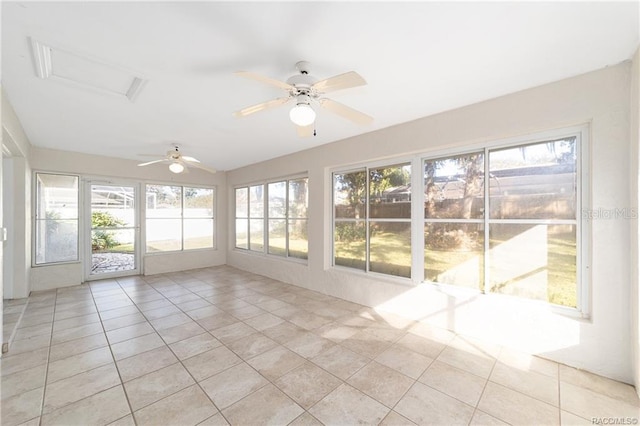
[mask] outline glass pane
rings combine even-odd
[[[484,274],[484,237],[483,224],[437,223],[425,223],[425,253],[425,280],[429,281],[479,289],[483,290]]]
[[[491,224],[490,229],[490,290],[493,292],[546,301],[554,304],[575,307],[577,295],[576,252],[576,225],[508,224]]]
[[[77,250],[78,244],[78,224],[77,220],[38,220],[36,223],[36,264],[40,264],[57,262],[74,261],[78,260],[78,254]]]
[[[135,189],[132,187],[97,185],[91,185],[91,211],[92,229],[99,228],[107,228],[130,227],[135,226]]]
[[[409,164],[398,165],[369,170],[369,194],[370,208],[369,212],[370,218],[411,218],[411,168]]]
[[[93,275],[112,272],[134,270],[136,268],[135,261],[135,250],[134,246],[135,236],[135,229],[107,230],[98,229],[91,232],[92,255],[92,261],[91,274]]]
[[[190,249],[213,248],[214,223],[213,219],[184,219],[184,250]]]
[[[146,219],[146,251],[149,253],[156,252],[182,250],[181,244],[182,238],[181,219]]]
[[[268,218],[286,218],[286,182],[282,182],[270,183],[268,186]]]
[[[251,218],[264,218],[264,185],[257,185],[249,188],[249,213]]]
[[[178,186],[150,185],[147,185],[146,200],[146,218],[180,218],[182,213],[182,187]]]
[[[240,218],[244,218],[248,217],[248,188],[237,188],[235,191],[236,200],[235,203],[235,207],[236,217]]]
[[[289,257],[304,259],[308,259],[308,247],[307,224],[307,220],[301,219],[297,220],[289,220]]]
[[[213,218],[214,214],[213,210],[214,208],[214,192],[212,188],[194,188],[184,187],[185,194],[184,205],[184,218]]]
[[[576,137],[495,151],[490,151],[490,174],[491,178],[490,193],[491,218],[526,219],[576,219],[576,184],[577,180],[576,163]]]
[[[250,219],[250,246],[250,250],[255,251],[264,251],[264,219]]]
[[[286,256],[286,220],[282,219],[276,220],[269,220],[269,240],[268,253],[277,255]]]
[[[342,174],[334,174],[334,192],[335,218],[346,218],[365,219],[366,171],[362,171]]]
[[[289,218],[307,218],[308,200],[308,178],[289,180]]]
[[[248,219],[236,219],[235,230],[235,247],[237,248],[248,249]]]
[[[365,223],[362,221],[352,221],[348,222],[335,222],[334,249],[334,264],[363,270],[367,267],[365,259],[366,253],[365,241],[366,237]]]
[[[370,222],[370,271],[397,276],[407,277],[411,277],[411,223]]]
[[[59,175],[36,173],[37,187],[37,219],[44,220],[78,219],[78,176],[73,176]]]
[[[35,244],[35,263],[39,264],[70,261],[78,261],[78,176],[72,176],[36,173],[37,186]]]
[[[462,218],[466,219],[483,217],[484,203],[484,153],[475,153],[459,156],[433,160],[425,160],[424,165],[425,217],[430,218]]]

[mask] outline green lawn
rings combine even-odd
[[[545,300],[553,304],[576,307],[576,248],[574,233],[549,232],[545,239],[543,265],[529,274],[520,274],[517,270],[510,274],[513,278],[504,282],[492,282],[492,291],[509,294],[515,294],[525,297],[532,297],[521,290],[530,284],[544,289],[543,297],[533,297]],[[484,290],[484,257],[481,249],[447,250],[437,250],[425,248],[425,277],[427,281],[441,282]],[[372,240],[371,271],[400,276],[410,276],[411,256],[410,244],[405,233],[376,232]],[[335,261],[337,265],[365,270],[365,243],[363,239],[354,241],[335,241]],[[498,238],[492,238],[490,244],[492,248],[508,242],[517,241],[518,231],[511,234],[504,233]],[[524,252],[515,254],[526,258],[531,248],[526,241],[522,244]],[[519,261],[514,263],[496,266],[505,269],[518,268]]]

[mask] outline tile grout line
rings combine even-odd
[[[474,408],[469,424],[470,424],[479,409],[480,402],[481,402],[487,387],[490,381],[490,378],[493,372],[498,361],[500,355],[504,349],[501,347],[497,357],[495,357],[492,367],[487,377],[482,390],[478,398],[478,400]],[[509,423],[502,419],[498,419],[504,422]]]
[[[178,360],[178,361],[187,373],[193,379],[195,383],[198,387],[217,410],[217,413],[202,420],[200,423],[214,416],[219,413],[226,422],[230,424],[228,420],[224,415],[221,410],[215,403],[208,394],[202,387],[200,383],[196,379],[186,366],[184,365],[183,360],[182,360],[178,357],[170,346],[170,345],[165,342],[165,344]],[[189,317],[193,322],[199,325],[195,319],[191,318],[188,314],[175,304],[169,299],[167,297],[167,300]],[[223,342],[222,342],[214,336],[207,330],[205,328],[205,332],[209,334],[217,340],[224,346],[226,347]],[[182,287],[180,284],[169,278],[170,280],[174,282],[181,287]],[[225,371],[239,364],[235,364],[235,365],[228,368],[222,371]],[[154,329],[155,331],[155,328],[152,323],[151,325]],[[203,381],[208,379],[209,378],[204,378]],[[162,336],[160,336],[163,341]],[[196,294],[194,293],[192,292],[192,294]],[[188,359],[192,358],[190,357],[191,358],[186,358]],[[167,398],[165,397],[166,398],[161,398],[163,399]],[[185,340],[187,339],[182,339]],[[193,355],[196,356],[198,355]]]
[[[27,308],[30,302],[28,296],[26,301],[23,307],[12,331],[8,338],[7,342],[2,341],[2,356],[8,356],[10,355],[4,355],[9,353],[11,346],[14,341],[20,327],[19,327],[24,317]],[[4,336],[4,321],[3,323],[3,338]],[[4,305],[3,307],[3,317],[4,315]],[[6,351],[4,350],[6,343]]]
[[[221,345],[231,352],[241,360],[241,362],[228,367],[210,376],[205,378],[199,382],[192,376],[192,377],[196,383],[218,410],[218,413],[224,418],[227,423],[231,424],[224,414],[222,409],[220,409],[210,397],[207,392],[203,389],[200,383],[211,378],[216,376],[237,366],[242,364],[245,364],[254,371],[261,377],[265,379],[267,383],[254,390],[241,398],[237,401],[235,401],[227,407],[224,408],[225,410],[229,408],[246,398],[264,388],[270,384],[282,392],[288,398],[297,405],[300,406],[296,402],[291,399],[291,397],[284,392],[274,383],[268,378],[264,376],[258,371],[246,360],[237,354],[237,353],[227,346],[227,344],[218,339],[216,336],[211,333],[211,330],[206,330],[206,334],[207,333],[217,340]],[[247,324],[246,324],[245,320],[236,317],[231,313],[217,306],[211,302],[211,305],[216,307],[226,314],[232,316],[239,321],[237,323],[241,323],[251,328],[261,335],[263,335],[262,331],[256,329]],[[257,305],[252,304],[234,296],[234,297],[247,303],[253,306]],[[289,350],[291,349],[286,348],[282,343],[276,342],[279,345]],[[222,326],[212,330],[222,329],[227,326]],[[262,354],[256,354],[256,355],[248,359],[252,359]],[[183,366],[191,376],[191,372],[183,365]],[[243,338],[242,336],[241,338],[235,339],[232,343],[239,340]],[[188,317],[188,311],[183,311]],[[198,322],[190,317],[196,324]],[[177,308],[182,310],[181,308],[174,304]],[[299,407],[302,408],[305,413],[306,411],[303,407]],[[176,282],[176,284],[182,286],[181,284]],[[180,363],[184,360],[179,359]],[[198,295],[199,298],[205,299]],[[199,355],[199,354],[193,356],[195,357]],[[173,303],[170,299],[169,302]],[[193,358],[193,357],[189,357],[188,359]],[[194,294],[196,293],[191,292]],[[269,311],[264,311],[267,312]],[[264,351],[267,352],[269,351]]]
[[[415,384],[419,383],[439,393],[466,405],[473,408],[472,416],[468,422],[471,422],[475,414],[485,388],[489,381],[489,378],[485,378],[457,367],[449,364],[443,361],[439,361],[438,358],[446,348],[451,345],[447,344],[440,350],[438,354],[421,374],[419,378],[415,379],[412,385],[394,405],[390,411],[394,411],[397,406]],[[463,371],[485,380],[485,383],[482,391],[475,406],[473,406],[462,400],[454,396],[448,394],[426,383],[420,381],[420,379],[436,361],[446,364],[453,368]],[[494,359],[494,363],[488,377],[490,377],[493,370],[498,359],[492,356]],[[454,335],[458,337],[458,334]]]
[[[561,385],[560,368],[560,364],[558,363],[556,367],[557,367],[557,379],[558,399],[558,409],[559,407],[558,416],[558,424],[561,425],[562,423],[562,415],[561,394]]]
[[[225,409],[229,408],[239,402],[262,389],[270,384],[280,391],[281,392],[296,405],[299,406],[289,395],[277,386],[278,385],[268,378],[263,376],[259,371],[255,370],[255,368],[246,360],[241,357],[224,343],[215,337],[210,331],[205,329],[207,334],[211,335],[222,344],[220,345],[223,346],[230,351],[236,355],[241,361],[241,363],[243,363],[247,365],[261,377],[265,379],[267,383],[266,383],[262,386],[245,395],[240,399],[232,404],[228,407],[225,407]],[[204,379],[200,382],[197,381],[191,374],[184,364],[182,362],[183,360],[178,359],[179,361],[185,369],[190,375],[194,380],[195,382],[209,399],[212,403],[218,410],[218,413],[229,423],[228,419],[225,417],[222,411],[214,402],[209,396],[205,390],[204,390],[200,384],[202,381],[207,380],[212,377],[216,376],[225,372],[238,365],[240,365],[240,363],[233,365],[218,372]],[[263,334],[260,330],[255,329],[247,324],[246,324],[245,320],[240,319],[240,318],[235,317],[238,321],[238,323],[241,323],[246,325],[253,329],[258,333]],[[188,315],[188,311],[184,311],[172,301],[170,299],[163,295],[163,297],[171,303],[177,308],[187,315]],[[291,350],[279,342],[276,342],[278,345],[288,350]],[[179,283],[175,281],[170,278],[167,278],[170,280],[181,287],[185,288]],[[233,314],[231,314],[223,309],[218,307],[220,309],[227,314],[233,316]],[[257,306],[249,302],[247,302],[240,298],[237,299],[242,300],[252,306]],[[261,355],[262,354],[257,354],[253,357],[249,359],[251,359]],[[311,361],[303,357],[305,360],[305,362],[311,362]],[[304,412],[308,412],[307,410],[302,407],[299,408],[302,408]],[[291,371],[295,370],[295,368],[285,373],[286,374],[287,374]],[[173,351],[169,345],[167,343],[167,347],[169,347],[169,349]],[[197,322],[196,320],[190,317],[192,321]],[[204,300],[202,297],[196,294],[196,295]],[[240,338],[235,340],[233,341],[236,341],[242,339]],[[285,319],[282,319],[286,322],[289,322]],[[212,304],[213,306],[217,306],[213,303]],[[155,327],[151,324],[154,329],[155,331]],[[338,378],[340,380],[344,383],[346,383],[345,382]],[[226,326],[224,326],[218,328],[223,328]],[[186,290],[190,291],[187,287]],[[194,357],[200,355],[198,354],[199,355],[194,355]],[[307,331],[312,332],[309,330],[304,330]],[[300,356],[300,355],[296,353],[296,355]],[[191,292],[194,294],[196,293]],[[327,372],[330,374],[332,373]],[[168,397],[167,395],[165,398]],[[310,413],[309,414],[313,417]],[[185,340],[187,339],[182,339]],[[234,342],[229,342],[232,343]]]
[[[138,424],[133,414],[133,410],[127,393],[118,367],[112,350],[111,343],[108,338],[107,333],[104,327],[102,316],[95,299],[93,290],[90,283],[86,285],[88,285],[91,296],[100,320],[100,324],[103,330],[104,335],[107,342],[107,346],[111,355],[113,362],[115,368],[119,378],[120,384],[113,387],[109,389],[119,386],[121,386],[127,402],[129,408],[130,414],[134,422],[134,426]],[[108,389],[101,391],[93,395],[103,392]],[[120,284],[116,281],[121,289]]]
[[[171,347],[166,342],[159,333],[155,326],[153,325],[144,313],[144,312],[140,311],[137,305],[131,298],[129,294],[124,289],[118,281],[118,284],[123,290],[129,299],[143,316],[147,321],[154,331],[160,338],[172,354],[177,360],[177,362],[153,371],[139,377],[143,377],[147,375],[176,364],[180,364],[185,371],[187,372],[194,382],[199,388],[206,396],[211,402],[221,416],[226,419],[219,408],[215,404],[201,386],[200,384],[186,367],[183,363],[181,359],[177,356]],[[135,411],[143,409],[172,396],[194,385],[190,385],[186,387],[178,390],[177,391],[163,397],[144,406]],[[128,395],[124,386],[124,382],[122,382],[123,387],[125,390],[125,395],[127,395],[127,400],[129,404],[131,410],[131,414],[134,419],[135,425],[137,422],[135,419],[134,412],[129,402]],[[162,293],[157,292],[161,294],[164,299],[168,301],[174,306],[180,310],[175,304]],[[171,281],[177,285],[181,285],[170,278],[166,277]],[[202,420],[204,421],[211,417],[215,416],[215,414]],[[189,317],[193,322],[197,322],[190,317]],[[181,310],[183,314],[187,314],[185,312]],[[209,334],[211,334],[206,330],[204,331]],[[149,285],[153,287],[150,283]],[[144,353],[150,351],[145,351]],[[139,354],[133,355],[135,356]],[[211,336],[214,337],[216,336]],[[185,340],[187,339],[182,339]],[[115,363],[115,358],[114,361]],[[116,366],[117,368],[117,363]],[[121,380],[122,381],[122,377]]]
[[[53,340],[54,328],[55,317],[58,294],[58,290],[56,288],[53,304],[53,312],[51,324],[51,329],[50,342],[47,353],[45,373],[45,382],[43,387],[42,400],[40,411],[39,426],[43,426],[42,425],[44,414],[44,409],[46,397],[46,392],[48,384],[49,361],[50,359],[51,349]]]

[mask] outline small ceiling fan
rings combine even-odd
[[[295,100],[296,104],[290,111],[290,119],[296,126],[300,137],[310,136],[313,132],[313,125],[317,114],[311,105],[316,104],[329,111],[360,125],[366,125],[373,121],[372,117],[333,100],[320,96],[334,91],[366,85],[366,81],[355,70],[322,80],[317,79],[309,74],[310,66],[309,62],[301,61],[295,64],[299,74],[292,76],[284,82],[246,71],[237,71],[235,75],[265,83],[277,87],[286,91],[288,96],[279,98],[242,109],[232,114],[237,117],[244,117],[254,113],[276,107]]]
[[[137,164],[141,167],[159,163],[169,164],[169,170],[174,173],[178,174],[186,171],[190,167],[198,168],[206,171],[210,173],[216,173],[215,169],[205,166],[198,160],[193,157],[187,156],[183,156],[180,151],[178,145],[174,145],[173,149],[168,150],[164,158],[163,159]]]

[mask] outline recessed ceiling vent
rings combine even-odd
[[[37,76],[42,79],[52,79],[71,84],[83,88],[119,96],[124,96],[132,102],[136,99],[147,80],[128,71],[112,65],[73,53],[52,47],[31,38],[32,52]]]

